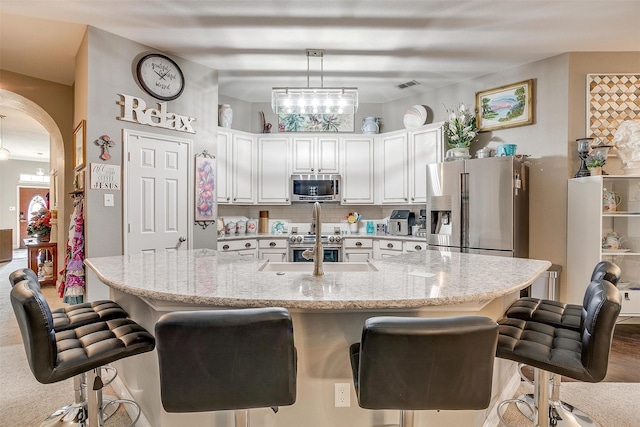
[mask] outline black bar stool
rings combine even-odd
[[[100,368],[109,363],[127,357],[153,350],[156,341],[149,333],[132,320],[124,318],[95,322],[57,332],[53,327],[53,316],[47,302],[40,292],[38,286],[35,290],[29,280],[24,280],[14,285],[11,291],[11,302],[21,333],[29,365],[34,376],[40,383],[47,384],[58,382],[93,370],[96,375],[96,381],[92,386],[98,403],[97,420],[73,420],[73,424],[81,426],[92,425],[103,426],[103,416]],[[52,420],[50,416],[42,425],[59,425],[61,421],[60,416]],[[135,402],[119,399],[118,403],[131,404],[139,408]],[[87,414],[86,410],[73,411],[78,414]],[[79,404],[86,405],[86,400]]]
[[[249,414],[248,409],[270,407],[276,412],[278,406],[292,405],[296,399],[297,356],[294,345],[292,320],[288,311],[283,308],[256,308],[250,309],[216,310],[174,312],[163,315],[156,324],[155,329],[159,365],[162,405],[167,412],[193,412],[235,410],[235,427],[249,426]]]
[[[350,345],[350,356],[354,383],[359,406],[368,409],[391,409],[400,410],[400,427],[412,427],[414,422],[414,410],[475,410],[487,408],[491,398],[492,379],[498,328],[497,323],[486,317],[469,316],[448,318],[374,317],[367,320],[363,329],[361,342]]]
[[[597,281],[601,279],[606,280],[616,286],[622,274],[620,268],[614,263],[607,261],[602,261],[596,264],[592,273],[590,285],[586,288],[583,305],[575,304],[568,304],[553,300],[541,299],[527,297],[515,301],[506,312],[506,317],[520,319],[526,321],[534,321],[550,325],[555,327],[567,329],[579,332],[582,320],[591,286],[598,286]],[[551,374],[552,393],[550,399],[550,413],[563,422],[558,421],[561,427],[593,426],[593,420],[583,411],[565,402],[560,399],[561,375]],[[533,415],[528,410],[534,403],[534,394],[525,394],[518,397],[519,401],[524,401],[530,404],[524,406],[519,404],[518,407],[523,414],[531,418]],[[523,364],[519,364],[518,368],[522,379],[527,382],[532,383],[522,372]]]
[[[606,374],[611,343],[616,321],[621,308],[621,298],[618,289],[607,280],[595,280],[588,286],[583,305],[583,313],[579,331],[549,325],[543,323],[512,318],[504,318],[499,321],[500,331],[496,357],[530,365],[534,368],[534,405],[530,408],[535,426],[541,427],[567,425],[580,425],[577,415],[570,411],[563,411],[554,401],[549,399],[549,373],[554,373],[581,381],[592,382],[602,381]],[[501,411],[506,404],[513,403],[530,404],[519,399],[509,399],[497,406],[500,419],[504,423]]]

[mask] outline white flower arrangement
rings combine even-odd
[[[446,109],[448,116],[448,120],[445,124],[445,132],[448,144],[451,148],[458,147],[466,147],[468,148],[475,139],[478,133],[478,129],[476,125],[476,119],[475,115],[468,111],[465,105],[461,103],[457,109]]]

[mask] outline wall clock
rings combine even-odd
[[[179,97],[183,91],[185,83],[184,76],[179,66],[170,58],[164,55],[155,53],[146,55],[138,61],[136,72],[139,83],[146,92],[158,99],[165,101],[170,101]]]

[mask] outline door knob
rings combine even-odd
[[[181,243],[186,241],[187,240],[184,236],[180,236],[182,237],[179,237],[179,242],[181,242]]]

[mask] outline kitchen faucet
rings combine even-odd
[[[315,237],[315,243],[312,250],[306,250],[301,254],[306,260],[313,259],[314,265],[313,276],[320,276],[324,275],[323,268],[324,249],[321,240],[321,232],[322,228],[320,203],[316,202],[314,204],[313,211],[312,224],[314,225]]]

